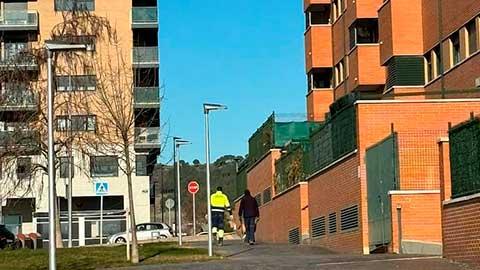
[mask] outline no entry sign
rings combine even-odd
[[[190,181],[188,184],[188,191],[192,194],[196,194],[199,190],[200,187],[199,186],[198,182],[194,181]]]

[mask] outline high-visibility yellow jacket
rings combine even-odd
[[[217,192],[211,195],[211,205],[212,211],[220,212],[224,212],[226,210],[230,212],[231,215],[231,209],[228,197],[220,191],[217,191]]]

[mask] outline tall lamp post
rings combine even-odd
[[[176,161],[175,159],[176,164],[177,186],[177,211],[178,211],[177,215],[178,235],[178,245],[182,247],[182,227],[181,204],[181,200],[180,169],[180,165],[179,161],[180,159],[180,155],[179,150],[180,146],[190,144],[190,142],[186,140],[184,140],[178,137],[174,137],[175,150],[174,148],[175,153]]]
[[[91,49],[89,45],[85,44],[79,44],[57,41],[45,41],[45,48],[47,51],[48,60],[47,58],[47,81],[48,129],[48,190],[49,212],[49,270],[56,270],[56,247],[55,220],[56,202],[55,193],[56,189],[55,184],[55,170],[54,137],[54,111],[53,107],[54,99],[53,88],[52,59],[54,52],[83,51],[87,51]]]
[[[210,181],[210,150],[209,127],[209,112],[217,110],[225,110],[228,108],[224,105],[218,104],[204,103],[203,105],[205,120],[205,144],[206,166],[206,171],[207,193],[207,208],[208,230],[208,254],[210,257],[213,256],[212,230],[211,208],[210,195],[211,190]]]

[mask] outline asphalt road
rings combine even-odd
[[[257,245],[252,247],[244,245],[238,242],[227,242],[225,247],[215,250],[227,258],[222,260],[204,263],[200,263],[147,266],[132,268],[138,270],[190,269],[203,270],[236,270],[251,269],[274,270],[292,269],[297,270],[310,270],[314,269],[325,270],[441,270],[467,270],[474,269],[464,265],[453,263],[439,257],[400,256],[396,255],[371,255],[367,256],[338,254],[332,254],[318,247],[306,246],[274,245]],[[202,243],[191,244],[197,246],[202,246]]]

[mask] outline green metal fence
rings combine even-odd
[[[277,148],[282,148],[290,141],[308,140],[313,130],[317,129],[321,124],[316,122],[302,121],[281,121],[274,112],[251,137],[249,140],[249,157],[251,162],[256,162],[266,154],[270,149]]]
[[[300,141],[298,142],[293,142],[283,151],[286,151],[279,160],[276,161],[275,166],[275,193],[277,194],[282,192],[293,186],[301,181],[305,180],[308,174],[308,150],[310,146],[309,141]]]
[[[449,131],[450,145],[450,157],[452,184],[452,196],[454,198],[468,195],[480,192],[480,118],[473,118],[469,121],[461,124],[453,128]]]
[[[309,150],[309,161],[308,172],[311,174],[324,168],[341,157],[355,150],[357,146],[356,143],[356,118],[355,107],[351,105],[340,110],[329,118],[317,131],[312,134],[311,139],[311,146]]]
[[[249,161],[250,160],[246,159],[239,164],[236,178],[235,189],[235,194],[234,198],[238,198],[244,194],[245,189],[247,189],[247,171],[249,167]]]

